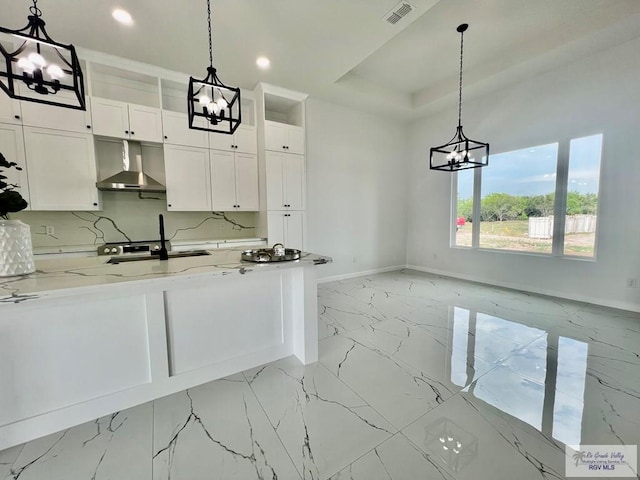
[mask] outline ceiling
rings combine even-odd
[[[555,67],[579,57],[620,44],[640,35],[640,0],[408,0],[415,9],[395,25],[384,22],[385,15],[397,5],[395,0],[212,0],[213,44],[214,63],[224,83],[253,89],[257,82],[263,81],[402,120],[416,117],[450,104],[457,99],[459,58],[459,35],[454,29],[462,22],[471,26],[465,35],[465,99],[470,98]],[[162,67],[198,77],[205,77],[208,61],[206,0],[40,0],[38,4],[50,35],[57,41]],[[20,28],[25,25],[31,0],[0,0],[3,27]],[[135,23],[129,27],[118,24],[111,18],[111,10],[118,6],[132,13]],[[260,54],[271,58],[271,68],[264,72],[256,67],[255,60]]]

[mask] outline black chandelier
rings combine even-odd
[[[487,166],[489,157],[489,144],[469,139],[464,135],[461,122],[462,90],[463,66],[463,36],[468,27],[468,24],[460,24],[456,30],[461,34],[460,49],[460,65],[459,88],[458,123],[455,135],[449,142],[441,146],[430,148],[430,169],[434,170],[451,171],[456,171]]]
[[[190,76],[188,96],[188,106],[189,128],[220,133],[233,134],[241,122],[240,88],[227,86],[219,79],[213,66],[210,0],[207,0],[207,11],[209,42],[209,54],[210,64],[207,68],[207,76],[201,81]],[[206,126],[195,121],[199,117],[206,120]]]
[[[85,110],[84,82],[80,63],[73,45],[64,45],[53,40],[46,32],[41,10],[37,6],[37,0],[33,0],[27,25],[19,30],[11,30],[0,26],[0,33],[10,35],[17,38],[22,42],[14,52],[9,51],[0,42],[0,51],[4,58],[4,65],[0,66],[0,88],[12,98],[74,109]],[[20,91],[22,81],[29,91]],[[63,92],[68,94],[56,95]]]

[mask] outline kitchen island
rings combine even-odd
[[[0,278],[0,450],[136,405],[290,355],[295,355],[304,365],[318,360],[316,265],[332,261],[327,257],[305,253],[298,261],[257,264],[240,261],[241,249],[210,250],[210,255],[110,264],[102,257],[53,259],[36,262],[36,273],[23,277]]]

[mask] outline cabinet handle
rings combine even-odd
[[[164,139],[168,139],[168,138],[165,134]]]
[[[98,206],[98,203],[97,202],[93,202],[93,206]]]
[[[172,207],[172,204],[168,204],[168,207]]]
[[[15,120],[16,119],[20,119],[20,115],[14,115]]]
[[[91,129],[91,125],[86,125],[86,127],[87,129]]]
[[[136,133],[133,131],[130,132],[132,136],[133,135]]]
[[[125,130],[125,134],[129,134],[129,131],[127,130]]]

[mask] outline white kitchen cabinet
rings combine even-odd
[[[294,154],[266,151],[266,173],[267,195],[267,209],[272,210],[304,210],[305,182],[305,177],[304,156]]]
[[[270,211],[267,215],[268,241],[269,246],[278,243],[282,244],[287,248],[291,248],[304,250],[304,230],[305,224],[304,212],[299,211],[285,212],[276,212]]]
[[[0,123],[22,124],[21,113],[21,102],[8,96],[4,92],[0,90]]]
[[[30,203],[28,179],[28,173],[26,168],[24,144],[23,131],[22,127],[18,125],[0,123],[0,151],[8,161],[17,163],[23,170],[16,170],[15,168],[7,169],[3,169],[3,174],[7,177],[6,182],[9,184],[16,184],[20,187],[17,190],[26,201]]]
[[[236,278],[235,282],[198,279],[190,282],[185,282],[165,292],[166,328],[169,341],[169,377],[177,377],[227,361],[253,355],[266,350],[281,347],[286,339],[286,301],[283,297],[282,276],[277,272],[266,272],[259,275],[246,275]],[[250,291],[250,301],[246,300]]]
[[[162,123],[161,109],[141,105],[133,104],[107,99],[92,97],[91,104],[93,127],[93,133],[96,135],[159,143],[163,142]]]
[[[25,149],[29,189],[32,210],[76,210],[87,211],[100,209],[100,197],[96,185],[96,162],[93,136],[89,134],[31,127],[24,127]]]
[[[164,138],[164,143],[168,144],[188,146],[203,148],[209,148],[208,132],[189,128],[188,121],[188,115],[181,113],[164,110],[162,112],[162,118]],[[206,122],[200,116],[194,120],[200,123],[204,126]]]
[[[168,211],[211,211],[211,191],[209,157],[209,149],[164,144],[164,160],[165,166],[167,207]]]
[[[265,121],[265,150],[278,151],[297,154],[305,154],[304,130],[301,126],[292,125],[270,121]]]
[[[250,126],[240,125],[233,135],[229,135],[217,133],[209,133],[209,140],[210,148],[218,150],[223,150],[241,152],[246,153],[257,154],[257,137],[255,127]]]
[[[86,98],[86,111],[42,104],[31,102],[21,102],[22,120],[25,126],[39,127],[59,130],[72,131],[82,133],[92,133],[92,129],[91,106],[88,98]]]
[[[258,178],[257,156],[253,154],[228,152],[229,151],[211,150],[210,158],[211,162],[212,208],[216,210],[229,211],[259,211]]]

